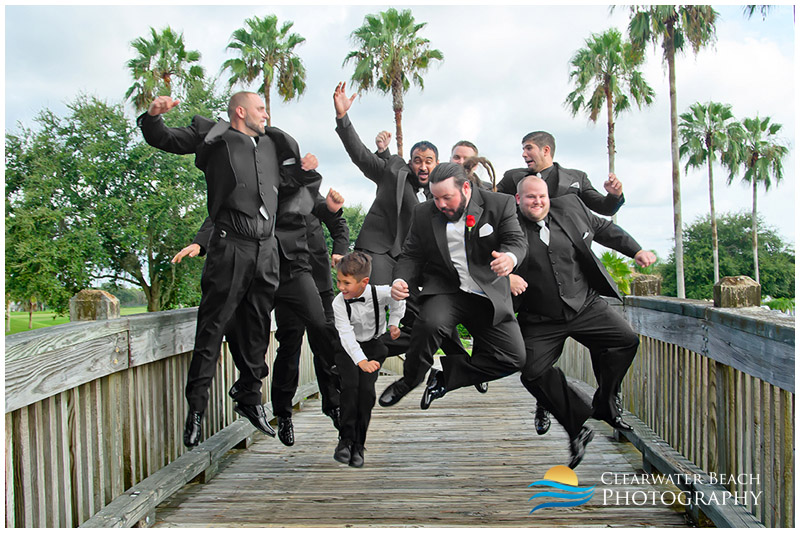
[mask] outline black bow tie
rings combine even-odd
[[[346,304],[350,304],[358,302],[365,302],[365,298],[363,297],[357,297],[359,298],[346,299],[344,300]]]

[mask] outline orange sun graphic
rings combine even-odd
[[[544,479],[572,486],[578,486],[578,479],[574,471],[566,466],[558,465],[549,469],[544,476]]]

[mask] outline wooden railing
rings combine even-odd
[[[764,525],[770,527],[794,527],[794,394],[795,372],[794,342],[795,326],[793,317],[757,308],[719,309],[705,302],[662,297],[625,297],[624,314],[641,338],[639,351],[624,381],[622,392],[624,406],[683,456],[729,490]],[[596,386],[589,351],[570,339],[559,364],[566,374]],[[759,498],[745,497],[749,493],[761,494]]]
[[[123,317],[113,320],[65,324],[6,337],[5,375],[6,527],[77,527],[114,499],[186,452],[182,439],[186,407],[183,390],[193,345],[197,308]],[[203,426],[204,439],[230,425],[237,417],[227,392],[239,374],[225,345],[212,386]],[[305,343],[300,370],[300,393],[312,394],[317,389],[309,351]],[[269,408],[269,380],[265,381],[262,398]],[[271,342],[267,358],[271,369],[275,353],[275,343]]]

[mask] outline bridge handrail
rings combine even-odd
[[[795,335],[795,318],[769,310],[758,308],[716,308],[709,302],[660,296],[649,297],[637,296],[626,296],[624,307],[626,316],[638,334],[685,348],[788,391],[794,393],[795,359],[794,355]]]
[[[122,494],[187,453],[181,441],[186,408],[183,390],[194,341],[197,307],[129,316],[105,321],[70,323],[7,336],[5,362],[6,527],[72,527],[80,525]],[[202,426],[206,440],[234,423],[237,417],[227,393],[238,375],[227,347],[223,347]],[[308,347],[304,344],[296,402],[317,391],[316,380]],[[276,347],[273,336],[266,358],[271,369]],[[266,379],[261,401],[267,404],[271,385]],[[237,443],[228,438],[212,440],[230,448]],[[217,465],[211,465],[203,475],[212,476]],[[238,424],[252,431],[250,423]]]
[[[640,337],[639,351],[623,381],[622,392],[624,407],[649,427],[655,435],[702,471],[729,481],[723,485],[734,495],[745,497],[751,490],[763,495],[757,502],[752,497],[745,507],[766,527],[794,527],[794,317],[759,308],[716,309],[708,302],[657,296],[627,296],[623,305],[609,300],[626,317]],[[585,347],[570,339],[558,364],[567,375],[597,387],[591,356]]]

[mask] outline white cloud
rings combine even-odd
[[[371,204],[375,188],[350,162],[334,130],[332,95],[336,82],[348,79],[353,67],[341,65],[352,45],[348,34],[362,23],[365,14],[379,11],[375,6],[169,6],[155,8],[140,6],[6,6],[6,128],[15,129],[18,120],[31,127],[35,114],[45,106],[64,114],[64,105],[82,91],[119,102],[132,82],[124,65],[133,55],[129,42],[167,24],[184,33],[189,48],[200,50],[208,73],[216,75],[222,62],[232,56],[224,51],[231,33],[249,17],[276,13],[281,21],[294,20],[293,30],[308,39],[297,49],[308,70],[308,90],[299,102],[285,104],[273,97],[273,123],[295,135],[303,150],[317,154],[326,183],[344,192],[349,204]],[[446,58],[425,76],[426,90],[410,89],[403,118],[406,150],[417,140],[428,139],[438,145],[442,159],[448,159],[450,146],[459,139],[473,140],[499,171],[521,166],[520,141],[523,134],[536,129],[550,130],[557,138],[556,160],[565,166],[585,170],[599,190],[607,172],[605,119],[591,125],[584,116],[571,117],[562,103],[569,90],[569,58],[593,32],[601,32],[613,26],[625,32],[629,11],[623,6],[610,14],[605,7],[569,6],[413,6],[415,18],[428,23],[422,33]],[[794,32],[792,8],[781,7],[771,13],[767,21],[743,19],[738,6],[720,8],[716,48],[679,56],[677,67],[679,113],[694,102],[712,99],[732,104],[737,117],[768,114],[783,125],[791,150],[786,162],[784,184],[759,197],[761,214],[789,240],[794,241],[795,173]],[[673,241],[668,89],[660,49],[650,47],[644,73],[658,95],[652,108],[625,113],[617,122],[617,172],[624,185],[627,202],[619,214],[619,222],[643,244],[666,258]],[[350,115],[363,140],[371,147],[375,133],[384,129],[394,132],[390,97],[372,91],[357,100]],[[682,172],[683,222],[689,223],[709,210],[705,169]],[[725,186],[723,170],[716,170],[717,210],[750,210],[750,191],[738,185]]]

